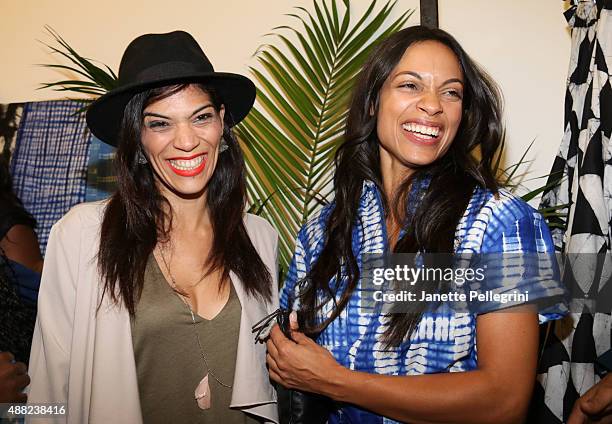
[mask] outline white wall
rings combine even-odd
[[[285,15],[295,6],[311,7],[311,0],[270,0],[258,1],[236,0],[211,1],[181,0],[110,0],[102,1],[78,0],[0,0],[0,103],[4,103],[62,98],[62,94],[48,90],[35,90],[41,82],[55,81],[63,77],[55,71],[34,66],[38,63],[61,63],[36,40],[51,42],[51,38],[42,30],[45,24],[52,26],[80,53],[117,69],[122,51],[131,40],[142,33],[185,29],[194,35],[218,70],[246,73],[255,62],[252,56],[258,46],[268,40],[263,36],[276,26],[296,22]],[[440,26],[454,34],[472,56],[483,65],[501,85],[506,98],[506,116],[509,143],[507,163],[513,163],[532,139],[537,138],[532,157],[536,159],[531,168],[533,177],[549,171],[562,135],[564,89],[569,57],[570,39],[563,15],[563,3],[558,0],[516,0],[512,1],[472,0],[439,0]],[[397,13],[407,8],[418,8],[418,0],[398,0]],[[369,5],[369,0],[350,0],[357,14]],[[415,25],[419,20],[417,12],[409,22]]]
[[[560,143],[563,132],[563,116],[565,87],[569,63],[571,39],[566,20],[563,15],[564,3],[558,0],[519,0],[515,1],[467,0],[439,0],[440,18],[440,27],[452,33],[469,53],[488,70],[501,87],[505,98],[505,116],[508,146],[506,164],[516,163],[531,141],[536,139],[528,157],[534,160],[527,178],[537,177],[549,173]],[[524,184],[531,188],[545,184],[543,179]]]
[[[41,63],[64,63],[52,55],[38,40],[53,43],[52,39],[44,30],[44,25],[50,25],[80,54],[109,65],[116,71],[123,51],[129,42],[139,35],[183,29],[194,35],[217,70],[246,73],[249,65],[255,65],[253,56],[258,46],[273,39],[264,35],[279,25],[296,25],[298,21],[285,15],[296,12],[295,5],[312,9],[312,0],[265,0],[261,1],[239,0],[212,1],[208,0],[110,0],[103,1],[79,0],[0,0],[0,56],[4,60],[0,69],[0,103],[56,99],[62,98],[62,94],[48,90],[36,90],[41,82],[56,81],[62,76],[58,72],[34,65]],[[397,17],[406,8],[418,8],[419,0],[398,0]],[[351,0],[351,7],[356,14],[361,14],[369,4],[369,0]],[[409,22],[415,25],[419,21],[417,12]]]

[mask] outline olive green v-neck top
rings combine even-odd
[[[231,387],[233,383],[241,314],[241,305],[231,283],[229,300],[216,317],[209,321],[195,314],[195,326],[188,307],[168,285],[152,254],[146,267],[143,291],[132,320],[132,337],[143,420],[145,424],[166,424],[170,423],[185,424],[243,424],[260,422],[238,410],[229,408],[232,392]],[[209,366],[209,382],[211,394],[211,409],[203,410],[198,407],[194,392],[207,370],[198,342],[196,331],[199,336],[203,351]],[[221,384],[212,375],[217,377]]]

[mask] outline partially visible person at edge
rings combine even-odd
[[[25,210],[21,200],[15,195],[7,161],[1,156],[0,161],[0,403],[26,402],[26,395],[22,392],[29,382],[27,368],[36,314],[36,304],[43,261],[35,231],[36,222],[30,213]]]
[[[501,96],[495,82],[475,64],[452,36],[442,30],[416,26],[404,29],[382,41],[371,53],[362,70],[352,98],[345,131],[345,139],[336,156],[335,199],[301,229],[287,279],[281,293],[281,306],[297,310],[304,318],[304,332],[311,335],[323,330],[315,342],[298,330],[293,332],[291,341],[275,326],[268,341],[268,362],[272,379],[284,386],[321,394],[336,401],[336,410],[329,415],[329,423],[519,423],[525,418],[535,378],[538,346],[538,313],[533,305],[514,306],[513,313],[483,313],[452,311],[443,303],[439,309],[393,314],[383,313],[381,302],[368,307],[360,278],[363,254],[387,252],[464,253],[554,252],[552,240],[543,217],[519,198],[498,188],[491,162],[503,136]],[[554,262],[540,273],[527,268],[519,281],[503,281],[502,292],[529,291],[529,300],[563,295]],[[560,313],[540,316],[541,321],[560,317]],[[479,150],[480,160],[471,154]]]
[[[25,363],[15,361],[14,355],[9,352],[0,352],[0,404],[5,403],[24,403],[27,399],[27,395],[23,392],[30,381]]]
[[[612,374],[609,373],[592,387],[582,396],[575,402],[571,413],[566,424],[585,424],[589,423],[608,424],[612,423]]]
[[[26,211],[20,199],[15,195],[8,165],[5,160],[0,158],[0,248],[8,259],[18,275],[38,283],[43,265],[43,261],[35,231],[36,221],[30,213]],[[35,304],[38,286],[33,287],[24,287],[22,297]]]
[[[245,167],[241,150],[230,128],[245,117],[255,100],[255,85],[243,75],[216,72],[195,39],[184,31],[143,35],[132,41],[122,56],[117,87],[90,105],[86,119],[93,134],[105,142],[117,146],[117,191],[109,200],[76,206],[53,227],[48,245],[40,293],[38,315],[31,354],[29,403],[67,403],[65,423],[232,423],[277,422],[276,397],[265,363],[265,345],[255,344],[250,330],[254,323],[277,308],[276,251],[278,234],[265,220],[245,213]]]
[[[22,201],[14,194],[12,181],[9,171],[9,167],[4,158],[0,158],[0,267],[6,275],[13,283],[21,301],[26,307],[35,309],[43,264],[43,260],[35,230],[37,224],[35,219],[24,207]],[[20,361],[28,358],[19,357]]]

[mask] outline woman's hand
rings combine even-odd
[[[572,412],[568,420],[568,424],[601,423],[601,424],[612,423],[612,374],[608,374],[605,378],[591,388],[581,397],[575,403]]]
[[[291,334],[293,340],[286,338],[279,327],[275,325],[267,342],[267,362],[271,378],[285,387],[291,389],[297,389],[322,394],[333,398],[337,382],[347,370],[337,362],[330,352],[299,331],[293,330]]]
[[[8,352],[0,352],[0,403],[22,403],[27,401],[27,395],[23,393],[24,388],[30,383],[30,379],[27,374],[27,370],[25,364],[14,361],[14,356]]]

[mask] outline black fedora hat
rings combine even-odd
[[[215,72],[212,65],[194,38],[183,30],[162,34],[145,34],[133,40],[126,49],[121,60],[118,76],[118,84],[116,88],[108,92],[93,102],[88,108],[86,115],[87,124],[94,135],[106,143],[117,146],[120,127],[126,105],[134,95],[147,89],[176,83],[193,82],[201,82],[215,89],[221,98],[229,118],[225,120],[232,125],[238,123],[247,115],[255,100],[256,90],[251,80],[239,74]]]

